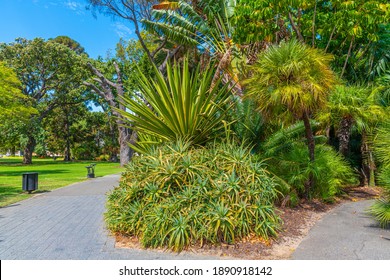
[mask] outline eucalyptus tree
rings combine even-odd
[[[298,120],[302,120],[304,124],[310,161],[314,163],[315,157],[315,142],[312,128],[310,122],[310,118],[321,108],[326,105],[328,95],[336,81],[334,73],[330,68],[330,63],[333,57],[318,49],[317,50],[295,40],[291,40],[286,42],[284,41],[279,45],[272,45],[265,51],[260,53],[256,64],[251,67],[252,73],[252,77],[246,80],[248,94],[257,101],[258,109],[268,115],[271,113],[273,118],[277,114],[289,115]],[[313,185],[313,178],[311,173],[305,187],[306,195],[309,195]]]
[[[125,109],[118,101],[124,97],[130,95],[138,90],[138,85],[135,77],[137,68],[141,69],[144,74],[152,74],[152,66],[144,50],[140,41],[134,39],[127,41],[121,39],[117,45],[115,57],[105,61],[101,60],[91,60],[88,64],[89,69],[94,76],[83,82],[96,94],[92,98],[95,103],[101,107],[108,117],[111,128],[111,136],[118,137],[118,141],[112,140],[114,142],[118,142],[120,147],[120,159],[121,165],[127,164],[133,155],[133,151],[128,144],[137,142],[137,134],[132,128],[128,126],[116,109]],[[147,47],[151,48],[156,45],[152,36],[145,32],[141,32],[141,36]],[[112,153],[112,160],[116,156]]]
[[[66,103],[71,103],[70,96],[78,96],[79,92],[78,88],[87,74],[83,65],[82,58],[77,55],[74,51],[63,45],[50,40],[46,41],[40,38],[29,40],[20,38],[11,44],[0,44],[0,60],[15,71],[22,85],[22,93],[31,100],[32,107],[36,109],[37,113],[30,117],[29,121],[20,128],[21,134],[25,137],[24,154],[23,162],[26,164],[32,164],[32,156],[36,143],[36,133],[38,133],[38,128],[44,118],[56,107],[62,106]]]
[[[88,0],[88,8],[92,9],[95,14],[97,11],[108,15],[118,19],[124,20],[131,24],[134,28],[135,33],[143,50],[152,64],[156,64],[156,56],[166,46],[166,41],[160,39],[160,43],[158,47],[152,49],[147,43],[142,33],[142,29],[141,20],[145,19],[150,20],[152,17],[151,13],[153,5],[158,4],[160,1],[152,0],[129,0],[125,1],[121,0]],[[173,57],[177,50],[173,50],[165,49],[166,55],[168,58]]]
[[[126,90],[124,84],[124,78],[121,70],[117,62],[113,60],[111,64],[114,69],[112,73],[106,63],[97,61],[93,62],[88,62],[89,69],[94,77],[82,83],[87,86],[101,98],[99,99],[108,105],[103,107],[107,111],[108,109],[111,115],[115,118],[118,131],[118,140],[120,148],[120,162],[123,167],[132,157],[134,152],[129,145],[131,143],[135,144],[136,138],[136,134],[131,127],[127,126],[122,116],[116,109],[125,110],[125,107],[117,101],[121,99],[125,96]]]

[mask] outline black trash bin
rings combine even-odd
[[[28,191],[30,193],[33,191],[38,189],[38,173],[36,172],[31,172],[27,173],[23,173],[22,187],[24,191]]]
[[[88,166],[86,166],[87,170],[87,178],[95,178],[95,172],[94,174],[96,164],[91,164]]]

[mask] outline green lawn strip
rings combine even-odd
[[[118,163],[86,161],[68,162],[63,162],[61,158],[56,160],[50,159],[33,159],[33,165],[23,165],[21,157],[9,157],[5,158],[0,158],[0,208],[30,197],[35,193],[50,191],[74,183],[86,180],[87,169],[85,167],[91,163],[96,163],[95,172],[95,176],[98,177],[123,172],[125,168],[121,168]],[[38,190],[29,195],[22,190],[22,174],[26,172],[38,172]]]

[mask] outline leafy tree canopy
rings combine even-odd
[[[11,119],[14,121],[26,121],[30,115],[37,112],[31,107],[31,99],[22,94],[21,88],[21,84],[17,77],[15,72],[11,69],[5,66],[4,63],[0,63],[0,126],[2,126],[6,121]]]

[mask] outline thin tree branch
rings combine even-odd
[[[155,55],[162,49],[163,49],[167,42],[167,38],[164,38],[164,40],[160,45],[160,46],[155,49],[151,54],[151,55],[153,58],[154,60]]]
[[[168,62],[171,58],[175,56],[181,47],[182,46],[179,46],[177,47],[171,51],[168,52],[166,57],[164,61],[159,67],[158,69],[162,72],[165,72],[166,67]]]
[[[292,17],[292,15],[290,11],[288,14],[289,20],[293,29],[297,35],[298,39],[300,42],[304,42],[304,39],[301,33],[295,23]]]
[[[314,12],[313,13],[312,28],[312,46],[314,49],[315,45],[315,24],[316,20],[317,4],[317,0],[315,2]]]
[[[336,30],[336,25],[335,25],[332,31],[327,44],[325,50],[326,53],[330,45],[331,40],[332,41],[334,33]]]
[[[113,82],[109,80],[96,68],[89,62],[88,61],[87,65],[92,72],[103,82],[109,85],[109,86],[116,87],[116,84]]]
[[[340,75],[340,78],[342,78],[345,72],[348,61],[351,54],[352,49],[355,36],[353,36],[351,40],[350,45],[349,47],[347,56],[345,61],[344,64],[342,71]]]

